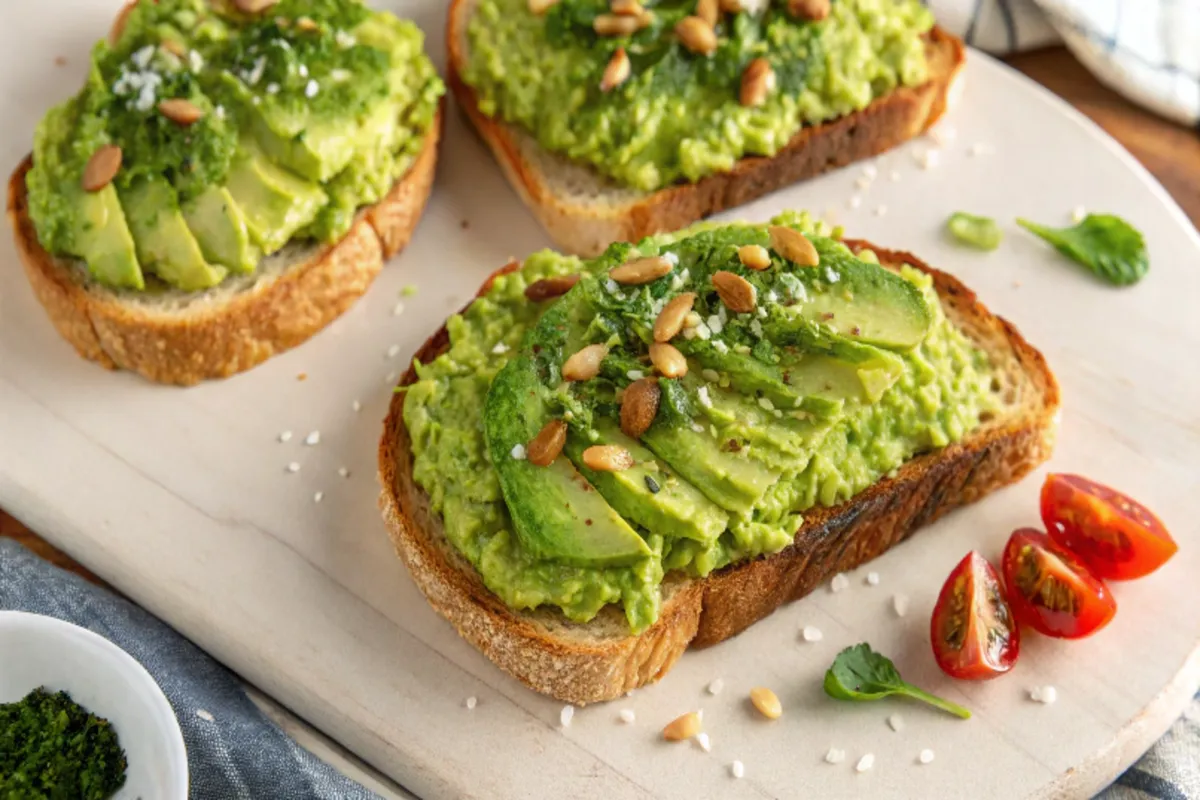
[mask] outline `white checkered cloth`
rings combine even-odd
[[[1200,123],[1200,0],[924,0],[945,28],[963,37],[968,43],[992,53],[1001,54],[1030,49],[1061,40],[1098,79],[1134,101],[1163,116],[1191,126]]]

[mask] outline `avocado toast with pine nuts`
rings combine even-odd
[[[237,373],[305,340],[345,311],[368,287],[386,260],[407,244],[431,189],[440,132],[442,84],[423,49],[423,35],[415,25],[351,0],[257,2],[192,0],[144,0],[125,7],[107,40],[94,46],[83,90],[47,114],[36,131],[34,150],[9,179],[8,214],[29,281],[59,332],[83,356],[110,368],[130,369],[158,382],[186,384]]]
[[[496,272],[469,305],[421,348],[393,400],[380,444],[381,506],[396,549],[431,604],[491,660],[534,689],[575,704],[607,700],[662,676],[688,646],[721,642],[841,571],[873,558],[941,514],[1021,477],[1051,454],[1059,390],[1042,357],[1006,322],[990,314],[961,283],[907,255],[840,238],[806,216],[788,213],[765,225],[705,223],[631,244],[614,244],[601,257],[586,261],[545,251]]]
[[[944,113],[966,54],[961,42],[937,26],[930,11],[914,0],[565,0],[453,0],[447,30],[448,84],[512,185],[562,250],[593,257],[614,241],[636,241],[649,234],[673,230],[819,173],[879,154],[926,131]]]

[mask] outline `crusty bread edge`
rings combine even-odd
[[[440,107],[414,162],[380,202],[361,211],[350,230],[339,241],[317,251],[307,262],[200,312],[183,315],[152,314],[109,293],[93,292],[73,277],[70,269],[42,247],[28,213],[26,177],[33,160],[26,156],[9,180],[7,210],[19,255],[32,289],[56,328],[81,356],[110,369],[132,370],[153,381],[188,386],[206,379],[227,377],[250,368],[283,351],[301,344],[346,311],[369,287],[387,259],[399,252],[409,241],[429,197],[435,173],[444,109]]]
[[[687,647],[711,645],[737,634],[788,601],[802,597],[837,573],[850,570],[879,555],[946,512],[1017,480],[1051,456],[1055,435],[1060,390],[1043,356],[1008,322],[991,314],[970,290],[953,277],[929,267],[911,254],[874,248],[864,241],[849,241],[851,248],[871,247],[885,264],[909,264],[932,275],[939,295],[979,335],[1007,346],[1041,398],[1035,418],[985,428],[963,441],[907,462],[893,477],[886,478],[838,507],[809,509],[792,545],[779,553],[728,567],[702,580],[673,580],[659,620],[640,635],[590,641],[554,634],[536,613],[511,611],[487,589],[470,563],[450,547],[412,476],[412,452],[403,419],[403,393],[393,396],[379,445],[380,508],[394,547],[428,601],[462,636],[505,671],[538,692],[578,705],[616,698],[665,674]],[[449,339],[444,326],[414,356],[426,364],[446,349]],[[479,291],[485,294],[495,276],[518,268],[515,261],[491,276]],[[411,366],[399,383],[406,386],[417,378]]]
[[[928,34],[929,48],[939,66],[930,80],[918,87],[901,87],[861,111],[820,125],[803,127],[775,157],[745,157],[729,172],[710,175],[696,182],[668,187],[623,203],[578,204],[558,196],[538,165],[523,157],[514,127],[480,112],[474,91],[460,76],[466,63],[465,32],[471,0],[454,0],[447,17],[447,83],[479,135],[485,141],[513,187],[561,250],[585,256],[599,255],[613,241],[637,241],[650,234],[680,229],[697,220],[750,201],[798,181],[882,153],[924,132],[944,114],[953,84],[966,58],[962,41],[937,26]]]

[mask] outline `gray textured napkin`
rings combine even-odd
[[[0,610],[17,610],[47,615],[79,625],[117,644],[145,667],[165,693],[179,721],[188,754],[191,800],[367,800],[379,797],[334,770],[294,742],[250,701],[234,676],[162,622],[135,605],[46,562],[12,540],[0,539]]]

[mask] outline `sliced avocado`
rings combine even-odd
[[[715,371],[729,380],[729,384],[744,394],[768,398],[773,404],[782,408],[798,408],[821,417],[829,417],[840,413],[845,396],[834,387],[823,391],[816,382],[798,382],[795,386],[791,382],[791,377],[783,367],[764,363],[749,355],[738,354],[728,350],[718,350],[709,342],[697,340],[679,342],[680,349],[706,369]]]
[[[227,73],[221,76],[222,85],[231,93],[248,119],[253,138],[270,160],[314,182],[324,183],[343,170],[355,155],[362,127],[353,119],[338,118],[330,119],[314,118],[305,107],[297,108],[283,107],[274,103],[253,102],[254,93],[241,81]],[[381,109],[398,113],[390,103],[381,103]]]
[[[344,169],[354,156],[358,130],[357,126],[345,120],[327,121],[284,119],[283,112],[273,113],[261,106],[252,106],[261,111],[252,118],[252,129],[256,140],[273,161],[314,182],[324,183]],[[301,127],[296,133],[283,132],[297,126],[297,121]]]
[[[709,386],[705,391],[707,402],[702,404],[703,422],[707,421],[716,427],[721,450],[740,460],[749,459],[764,463],[767,469],[790,471],[801,468],[834,424],[835,420],[819,418],[802,411],[768,409],[761,404],[761,400],[735,391]],[[753,451],[752,458],[747,450]]]
[[[576,466],[623,517],[652,532],[671,531],[673,536],[696,540],[707,544],[716,540],[729,525],[729,516],[701,492],[664,464],[656,460],[652,453],[635,440],[622,433],[614,421],[603,418],[595,424],[601,437],[594,443],[573,434],[567,441],[566,452]],[[623,447],[633,455],[635,467],[617,472],[598,472],[587,469],[582,462],[582,452],[591,444],[609,444]]]
[[[657,456],[719,506],[738,515],[747,515],[762,496],[778,479],[778,475],[764,465],[730,452],[723,451],[720,442],[706,429],[699,431],[685,425],[665,423],[661,420],[657,420],[642,437],[643,443]]]
[[[198,196],[182,205],[182,211],[187,225],[199,244],[204,257],[212,263],[223,265],[237,272],[245,273],[253,271],[261,255],[250,239],[244,214],[227,190],[220,186],[211,186]]]
[[[180,211],[175,192],[165,180],[158,176],[139,180],[119,195],[135,242],[138,257],[144,269],[151,271],[173,286],[188,291],[209,288],[223,280],[227,273],[226,269],[206,263],[197,241],[190,231]]]
[[[513,456],[514,448],[519,453],[549,419],[532,358],[522,355],[510,362],[498,373],[489,390],[484,413],[484,430],[491,458],[519,541],[534,557],[583,566],[610,566],[630,564],[652,555],[646,542],[572,465],[569,459],[561,456],[546,468]]]
[[[73,254],[85,260],[92,275],[107,285],[124,288],[145,289],[144,277],[138,261],[135,242],[119,200],[115,187],[110,184],[99,191],[87,192],[80,189],[72,193],[70,202],[74,203],[77,223],[72,248]]]
[[[933,315],[920,289],[891,270],[856,259],[841,245],[830,240],[815,239],[821,262],[817,267],[796,269],[791,272],[804,287],[805,296],[786,310],[848,339],[892,349],[908,350],[923,342],[933,323]]]
[[[295,175],[271,163],[251,140],[243,138],[239,146],[239,152],[227,176],[226,187],[231,197],[243,212],[250,237],[269,255],[285,245],[295,232],[310,223],[329,199],[319,186]]]

